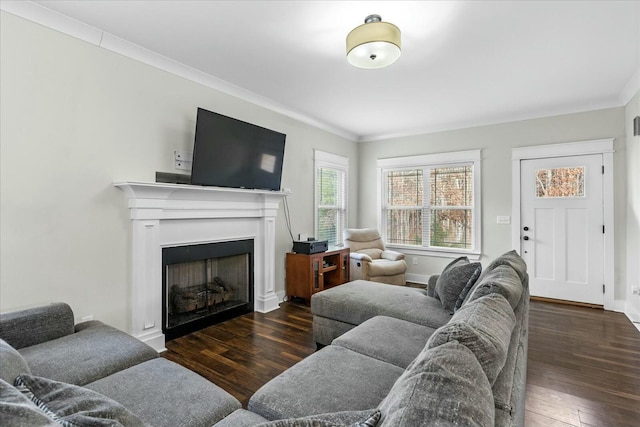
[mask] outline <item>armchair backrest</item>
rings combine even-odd
[[[379,253],[385,250],[385,246],[377,229],[371,228],[364,229],[345,229],[343,233],[344,243],[345,247],[350,248],[351,252],[358,252],[370,254],[370,252],[378,253],[378,256],[371,258],[378,258],[380,257]]]

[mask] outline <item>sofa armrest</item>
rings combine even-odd
[[[23,310],[5,313],[0,314],[0,337],[16,349],[32,346],[40,343],[56,339],[74,333],[74,316],[71,307],[64,303],[55,303],[44,306],[36,307]]]
[[[361,261],[366,261],[371,262],[372,260],[372,258],[368,255],[363,253],[351,252],[350,255],[351,259],[353,259]]]
[[[388,250],[384,250],[381,254],[381,258],[393,261],[401,260],[405,259],[405,254],[396,251]]]

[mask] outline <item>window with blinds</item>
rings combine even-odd
[[[378,161],[379,166],[392,166],[380,168],[382,181],[381,186],[381,229],[388,245],[392,246],[450,252],[479,253],[480,249],[479,168],[479,151],[442,155],[442,159],[437,155],[419,156],[395,159],[385,159]],[[450,160],[441,164],[436,164],[438,160]],[[470,161],[466,162],[453,162],[466,159]]]
[[[319,240],[327,240],[330,246],[342,245],[343,240],[342,234],[347,222],[347,192],[348,158],[315,150],[315,237]]]

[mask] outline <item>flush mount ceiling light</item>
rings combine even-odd
[[[372,69],[385,67],[397,61],[401,54],[401,36],[400,29],[396,26],[387,22],[382,22],[381,16],[373,14],[366,17],[363,25],[358,26],[349,33],[346,40],[347,48],[347,59],[350,64],[360,68]]]

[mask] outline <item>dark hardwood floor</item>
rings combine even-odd
[[[532,301],[529,322],[529,346],[526,413],[526,426],[563,427],[573,426],[596,427],[640,427],[640,333],[623,314],[595,309]],[[265,314],[253,313],[216,325],[169,342],[163,356],[197,372],[229,392],[246,405],[250,396],[266,382],[303,358],[315,351],[311,328],[312,318],[308,307],[285,302],[279,310]]]

